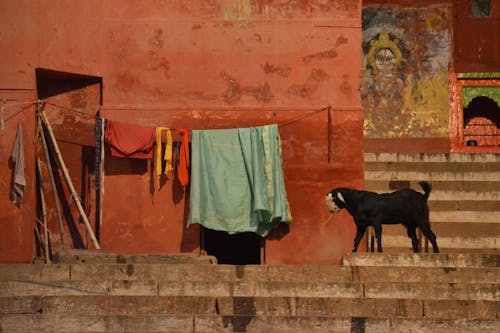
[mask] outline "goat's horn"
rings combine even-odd
[[[337,194],[337,198],[345,204],[346,203],[341,193],[339,191]]]

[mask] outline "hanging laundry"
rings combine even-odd
[[[151,159],[153,156],[153,146],[155,135],[155,128],[146,126],[136,125],[116,121],[106,120],[106,126],[105,137],[106,141],[111,147],[111,152],[112,156],[123,157],[145,159]]]
[[[281,142],[277,125],[224,130],[198,130],[192,131],[192,152],[189,224],[198,223],[207,228],[231,233],[254,232],[264,237],[281,222],[291,223],[292,219],[287,198],[282,167],[282,161]]]
[[[26,187],[25,168],[24,147],[23,140],[23,136],[22,123],[19,121],[16,137],[13,148],[10,158],[11,162],[15,164],[14,173],[12,184],[11,193],[11,199],[14,204],[19,204],[23,202],[25,187]]]
[[[180,137],[180,149],[178,159],[179,157],[179,163],[177,169],[177,174],[179,182],[182,186],[186,186],[189,182],[189,173],[188,169],[190,165],[189,144],[189,134],[187,130],[183,129],[178,130]]]
[[[106,119],[102,118],[98,115],[96,115],[95,122],[94,131],[96,143],[95,154],[95,162],[94,169],[100,171],[96,173],[99,175],[95,177],[95,182],[96,190],[100,192],[101,186],[101,174],[102,166],[104,162],[103,158],[104,138]]]
[[[165,161],[165,165],[164,174],[166,175],[173,170],[173,159],[172,161],[173,142],[171,132],[169,128],[161,127],[157,127],[156,130],[156,174],[158,181],[158,188],[160,184],[160,178],[162,173],[162,169],[163,161]],[[166,145],[164,154],[162,160],[162,134],[164,131],[166,134]]]

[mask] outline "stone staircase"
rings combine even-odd
[[[409,154],[365,153],[365,189],[381,193],[408,187],[423,192],[417,182],[423,180],[428,181],[433,187],[429,200],[431,227],[437,237],[438,244],[442,253],[465,252],[498,253],[500,242],[500,154]],[[384,252],[396,252],[400,253],[411,252],[411,242],[401,225],[383,226],[382,241]]]
[[[240,266],[214,264],[212,260],[164,260],[162,256],[128,256],[102,255],[97,256],[80,253],[77,258],[61,257],[58,264],[20,264],[0,265],[0,332],[49,332],[53,333],[114,332],[267,332],[446,332],[498,332],[500,325],[499,285],[500,279],[500,256],[496,254],[410,254],[366,253],[346,254],[341,265],[279,266],[252,265]]]

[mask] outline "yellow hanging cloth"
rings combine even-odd
[[[163,161],[166,161],[166,164],[164,172],[165,176],[169,172],[173,170],[172,151],[173,146],[173,142],[171,132],[169,128],[163,127],[157,127],[156,130],[156,174],[158,181],[158,189],[160,186],[160,180],[162,172],[162,165]],[[162,160],[161,152],[162,150],[162,132],[166,132],[166,138],[167,140],[164,155]]]

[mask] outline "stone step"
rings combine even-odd
[[[449,195],[454,195],[463,194],[468,195],[465,197],[450,198],[447,200],[491,200],[491,198],[499,198],[498,194],[500,191],[500,181],[491,180],[479,181],[472,181],[464,179],[463,180],[445,181],[434,181],[431,183],[432,189],[430,200],[443,200],[440,196],[444,194]],[[373,180],[365,177],[365,189],[381,193],[386,192],[390,192],[406,188],[412,188],[421,192],[423,191],[417,181],[401,180]],[[488,194],[488,196],[480,197],[482,193]],[[479,196],[470,198],[469,195]],[[420,180],[426,180],[425,178]]]
[[[464,180],[473,181],[484,181],[500,179],[500,171],[486,171],[482,172],[474,171],[465,172],[447,171],[433,172],[435,171],[428,171],[425,169],[420,169],[407,171],[396,169],[389,169],[378,171],[372,171],[365,165],[364,178],[368,180],[389,181],[419,181],[424,180],[431,183],[437,181],[460,181]]]
[[[429,215],[431,224],[435,222],[439,222],[462,223],[489,223],[496,224],[500,223],[500,211],[430,211]]]
[[[424,319],[406,318],[376,319],[361,317],[348,317],[342,318],[314,316],[305,317],[295,316],[231,316],[209,315],[154,315],[132,316],[95,316],[80,314],[64,315],[24,314],[0,315],[0,331],[5,332],[50,332],[54,333],[69,332],[80,333],[149,332],[179,333],[183,332],[200,333],[227,332],[264,332],[268,333],[283,332],[322,332],[418,332],[448,333],[493,332],[498,330],[499,320],[463,319],[453,319],[449,320],[422,318]]]
[[[445,235],[438,235],[437,242],[441,253],[449,253],[448,249],[459,249],[463,251],[468,250],[474,250],[478,252],[482,250],[491,252],[495,251],[499,248],[500,240],[500,235],[489,237],[483,237],[475,236],[467,237],[461,236],[449,237]],[[387,247],[405,248],[412,249],[411,241],[406,234],[396,235],[389,235],[383,232],[382,237],[382,242],[383,250]],[[429,245],[430,251],[432,251],[431,245]]]
[[[500,154],[463,154],[459,153],[443,154],[410,154],[388,153],[364,153],[364,158],[365,162],[416,162],[439,163],[500,163]]]
[[[445,254],[428,254],[424,253],[418,254],[397,254],[375,253],[363,253],[347,253],[342,259],[342,264],[346,266],[359,266],[400,267],[441,267],[464,268],[468,267],[472,268],[485,267],[497,268],[500,267],[500,254],[463,253]]]
[[[448,269],[448,267],[392,267],[389,271],[386,267],[366,266],[357,267],[353,266],[345,267],[334,265],[306,266],[238,266],[222,265],[200,271],[198,267],[183,265],[177,266],[175,270],[165,266],[135,265],[133,274],[129,274],[130,270],[122,265],[105,266],[95,265],[72,266],[72,280],[128,280],[149,279],[163,281],[190,281],[194,282],[223,281],[233,282],[242,281],[256,281],[321,282],[336,282],[340,283],[359,282],[427,282],[431,281],[444,283],[448,282],[457,283],[500,283],[500,267],[468,267]]]
[[[418,266],[394,266],[389,269],[380,264],[381,260],[373,260],[372,264],[357,266],[320,265],[298,266],[282,266],[250,265],[244,266],[222,265],[200,265],[180,264],[175,266],[159,264],[87,264],[65,265],[61,264],[49,265],[16,264],[0,265],[0,281],[7,282],[12,281],[37,283],[43,285],[48,282],[87,281],[163,281],[220,282],[257,281],[320,282],[335,282],[340,283],[361,282],[416,282],[427,283],[431,281],[439,283],[500,283],[500,267],[491,266],[483,267],[456,267],[456,262],[436,259],[436,262]],[[355,256],[366,256],[362,252]],[[346,261],[353,255],[347,255]],[[428,254],[421,254],[416,256],[424,256]],[[45,273],[40,274],[37,269]]]
[[[497,319],[500,309],[497,302],[481,300],[429,300],[386,298],[340,298],[288,297],[220,297],[176,296],[50,296],[46,297],[0,297],[0,314],[19,314],[70,315],[74,314],[95,315],[131,316],[136,315],[194,315],[215,314],[223,316],[243,315],[264,316],[325,316],[329,317],[404,318],[454,319]]]
[[[59,263],[65,263],[69,264],[76,263],[116,263],[127,264],[142,263],[146,264],[150,263],[163,264],[217,264],[217,259],[213,256],[188,253],[162,254],[127,255],[116,254],[102,250],[74,249],[70,249],[68,250],[62,250],[55,255],[54,262]]]
[[[489,249],[495,251],[499,248],[500,242],[500,223],[458,223],[442,222],[440,223],[432,222],[431,227],[437,238],[438,245],[442,253],[446,249],[468,249],[485,250]],[[402,225],[384,225],[382,229],[382,243],[383,247],[394,247],[411,249],[411,240],[408,238],[406,230]],[[419,231],[417,228],[417,236]]]
[[[0,297],[29,296],[65,296],[69,295],[126,296],[176,296],[249,297],[309,297],[354,298],[366,297],[375,298],[408,298],[431,299],[495,300],[499,293],[500,285],[493,283],[455,283],[428,283],[388,282],[352,283],[324,282],[250,281],[233,282],[221,281],[198,282],[188,281],[108,281],[77,281],[36,283],[29,281],[14,281],[0,282]]]
[[[395,171],[406,172],[411,172],[415,171],[420,172],[425,172],[430,174],[439,173],[455,172],[459,174],[478,173],[493,173],[500,172],[500,161],[496,162],[483,163],[473,162],[441,162],[437,163],[427,162],[365,162],[365,170],[374,172],[378,171],[387,172]]]

